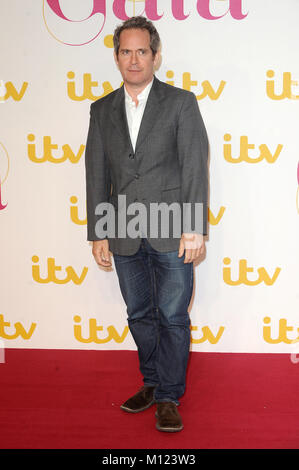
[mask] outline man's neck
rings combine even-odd
[[[138,105],[138,101],[137,96],[146,88],[149,83],[151,83],[154,77],[155,76],[152,76],[147,83],[137,86],[133,84],[125,83],[126,90],[136,104],[137,107]]]

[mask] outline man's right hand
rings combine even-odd
[[[111,254],[109,251],[109,243],[107,239],[103,240],[101,240],[93,241],[93,244],[92,253],[98,265],[105,267],[110,267],[112,266],[111,259]]]

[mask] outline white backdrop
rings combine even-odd
[[[104,272],[94,262],[86,235],[84,149],[88,129],[90,102],[120,86],[121,77],[114,63],[110,36],[125,15],[144,14],[154,21],[162,40],[162,64],[156,74],[159,79],[193,91],[197,96],[210,141],[210,170],[209,233],[206,258],[195,268],[195,289],[190,311],[193,351],[290,353],[299,349],[298,290],[298,223],[299,219],[297,166],[299,158],[298,143],[299,90],[298,27],[299,0],[149,0],[145,1],[121,0],[1,0],[0,35],[1,51],[0,84],[0,178],[1,182],[0,221],[1,265],[0,338],[8,348],[114,349],[136,349],[128,329],[126,314],[115,270]]]

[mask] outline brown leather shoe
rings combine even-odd
[[[156,416],[157,420],[156,427],[159,431],[170,432],[175,432],[183,430],[183,425],[181,417],[177,409],[177,405],[173,402],[158,402],[157,405],[157,409]]]
[[[130,398],[119,407],[123,410],[132,413],[137,413],[141,411],[145,410],[151,406],[155,403],[154,397],[154,393],[155,387],[153,386],[143,386],[135,395]]]

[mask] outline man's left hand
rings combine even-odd
[[[178,257],[181,257],[185,250],[185,256],[184,263],[188,263],[192,262],[202,254],[204,253],[205,245],[204,238],[202,234],[192,233],[183,233],[180,241]]]

